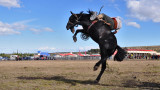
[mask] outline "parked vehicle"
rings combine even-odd
[[[10,60],[16,60],[18,56],[19,55],[10,55]]]

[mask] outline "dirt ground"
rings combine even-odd
[[[142,60],[144,61],[137,60],[117,62],[115,61],[108,61],[109,68],[105,71],[99,83],[98,84],[94,84],[93,82],[96,78],[100,71],[101,66],[97,71],[93,71],[93,67],[97,61],[98,60],[49,60],[47,61],[0,61],[0,90],[137,90],[141,89],[156,90],[160,90],[160,61],[154,61],[152,60],[148,61]]]

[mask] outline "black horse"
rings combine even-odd
[[[80,25],[84,28],[80,30],[77,30],[74,36],[73,36],[75,41],[76,35],[79,31],[80,32],[84,33],[90,36],[95,42],[99,44],[100,50],[101,59],[96,63],[93,69],[94,71],[97,70],[101,63],[102,65],[101,70],[98,76],[95,81],[95,82],[99,82],[100,79],[103,73],[106,68],[106,61],[108,57],[110,57],[117,49],[117,53],[114,58],[114,59],[118,61],[122,61],[125,57],[126,53],[121,47],[117,45],[117,40],[114,34],[115,33],[112,33],[109,26],[103,23],[105,22],[101,21],[97,21],[94,25],[90,19],[90,16],[93,14],[91,13],[93,12],[89,11],[88,10],[89,14],[85,14],[82,12],[79,14],[75,14],[71,12],[72,15],[70,17],[66,27],[68,31],[70,28],[73,34],[74,32],[74,26],[79,25]]]

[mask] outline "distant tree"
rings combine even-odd
[[[21,53],[13,53],[13,55],[17,55],[21,57],[32,56],[34,56],[34,54],[30,53],[23,53],[25,54]]]
[[[160,52],[160,49],[157,49],[159,50],[155,50],[158,52]]]
[[[4,57],[8,57],[9,59],[10,55],[9,54],[1,53],[0,56]]]
[[[90,49],[92,50],[88,50],[88,53],[92,54],[96,54],[100,52],[100,49]]]

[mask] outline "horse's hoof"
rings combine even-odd
[[[75,36],[73,36],[74,43],[75,42],[77,41],[77,37]]]
[[[95,80],[94,83],[97,84],[100,82],[97,80]]]
[[[98,66],[94,66],[93,71],[96,71],[98,68]]]

